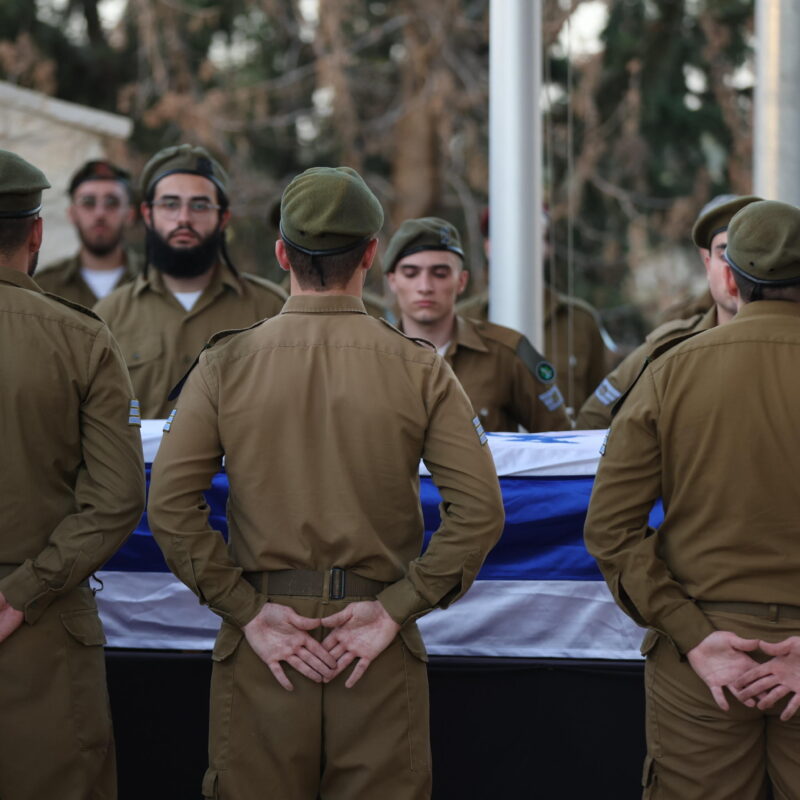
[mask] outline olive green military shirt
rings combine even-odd
[[[183,388],[153,466],[148,514],[150,525],[171,569],[213,610],[238,626],[245,626],[267,600],[242,578],[241,571],[344,568],[390,585],[377,598],[401,626],[435,607],[444,607],[465,593],[504,526],[502,499],[490,451],[466,395],[448,365],[436,353],[368,315],[360,299],[352,296],[291,296],[279,316],[223,339],[204,351]],[[421,557],[423,529],[418,471],[420,458],[424,459],[442,496],[442,523]],[[210,526],[203,494],[224,458],[230,486],[228,509],[229,544]]]
[[[697,335],[677,345],[646,368],[612,423],[592,494],[584,537],[619,605],[638,623],[665,633],[685,654],[715,629],[695,601],[757,602],[798,605],[800,475],[800,405],[796,402],[800,387],[800,305],[784,301],[759,301],[745,305],[731,322]],[[660,496],[663,500],[665,518],[657,532],[647,526],[650,508]]]
[[[58,295],[72,302],[78,303],[88,308],[92,308],[99,300],[82,276],[80,253],[70,257],[45,266],[36,271],[35,281],[44,291]],[[115,287],[115,289],[131,281],[140,273],[142,266],[142,258],[133,248],[125,248],[125,257],[124,270]]]
[[[588,304],[576,298],[561,294],[546,285],[544,291],[544,354],[556,369],[557,381],[570,415],[573,409],[579,409],[586,399],[606,374],[608,365],[608,352],[605,346],[596,311]],[[485,320],[488,316],[488,294],[483,292],[457,304],[457,312],[465,317]]]
[[[32,279],[17,271],[0,266],[0,440],[3,444],[0,466],[3,506],[0,518],[0,564],[20,566],[0,580],[0,589],[13,607],[24,612],[27,623],[34,623],[55,598],[75,588],[116,551],[135,526],[144,507],[144,478],[139,415],[124,361],[106,326],[90,312],[44,294]]]
[[[444,356],[464,388],[485,431],[517,431],[520,425],[531,432],[568,430],[572,427],[565,410],[562,396],[554,381],[558,378],[553,369],[522,334],[509,328],[478,320],[472,320],[457,316],[454,336]]]
[[[645,342],[635,349],[610,373],[602,381],[581,408],[576,421],[576,426],[579,430],[602,429],[610,426],[613,410],[617,402],[636,379],[644,367],[646,360],[653,357],[654,352],[670,342],[683,339],[693,334],[708,330],[717,325],[716,305],[703,314],[698,314],[690,318],[671,321],[659,326],[647,336]]]
[[[95,305],[95,311],[106,321],[119,344],[128,367],[135,392],[141,403],[143,418],[164,418],[173,407],[167,396],[192,364],[208,339],[219,331],[245,327],[279,312],[285,299],[284,290],[264,279],[250,275],[238,275],[225,265],[217,264],[211,281],[190,311],[186,310],[165,285],[161,273],[150,267],[133,282],[116,290]]]
[[[561,294],[546,285],[544,291],[544,351],[555,367],[557,374],[557,382],[568,408],[574,410],[579,409],[608,371],[608,352],[604,344],[596,311],[588,304],[576,298]]]

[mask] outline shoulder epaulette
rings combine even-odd
[[[419,346],[432,349],[436,353],[436,347],[430,341],[420,337],[411,337],[406,334],[384,318],[382,317],[378,320],[391,330],[405,339],[414,343]]]
[[[612,418],[618,413],[627,397],[633,388],[638,382],[648,365],[655,361],[662,355],[683,342],[703,332],[696,330],[688,330],[681,335],[677,335],[656,345],[645,359],[639,372],[628,388],[622,393],[612,408],[611,413]]]
[[[657,327],[646,336],[645,341],[649,343],[657,343],[662,341],[669,336],[670,340],[675,335],[679,336],[688,331],[692,330],[700,323],[703,318],[704,314],[697,314],[687,318],[671,320]]]
[[[50,299],[58,302],[72,309],[88,316],[98,321],[103,322],[102,318],[90,309],[76,302],[66,299],[59,295],[48,292],[43,292],[44,295]]]
[[[245,280],[271,291],[282,299],[285,300],[288,296],[287,292],[279,285],[263,277],[249,273],[241,273],[240,277]]]
[[[473,320],[472,323],[481,336],[504,345],[512,350],[516,350],[519,346],[520,340],[524,338],[523,334],[511,328],[486,321],[480,320]]]
[[[259,320],[259,321],[245,328],[224,330],[216,333],[210,337],[197,356],[194,361],[184,374],[177,384],[173,387],[168,396],[167,400],[173,400],[177,398],[190,374],[197,365],[203,352],[212,348],[219,342],[232,336],[239,334],[257,327],[268,320]]]

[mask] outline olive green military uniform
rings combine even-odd
[[[35,280],[44,291],[58,295],[68,300],[90,308],[99,301],[91,288],[82,277],[81,268],[80,253],[74,256],[58,261],[37,270]],[[141,270],[142,260],[138,253],[128,247],[125,251],[125,270],[120,277],[115,287],[117,288],[132,281]]]
[[[2,800],[113,800],[116,796],[115,754],[105,678],[104,637],[94,597],[85,580],[112,555],[136,524],[144,506],[144,478],[138,412],[122,357],[106,326],[91,314],[43,293],[34,281],[18,271],[0,267],[0,440],[3,444],[0,477],[4,498],[0,529],[0,590],[13,608],[24,611],[25,623],[0,644],[0,792]]]
[[[512,329],[490,323],[456,316],[456,330],[445,356],[465,390],[485,430],[490,431],[517,431],[520,424],[530,432],[567,430],[572,427],[564,408],[563,398],[553,380],[555,372],[522,334]]]
[[[606,374],[608,365],[608,352],[604,344],[596,312],[590,305],[576,298],[561,294],[546,285],[544,291],[544,353],[556,369],[556,380],[569,409],[579,409],[584,402]],[[457,304],[457,311],[467,317],[485,319],[488,315],[488,294],[482,293]]]
[[[608,354],[604,344],[596,312],[590,305],[579,299],[558,293],[545,285],[544,294],[544,351],[556,369],[558,383],[569,409],[578,410],[605,375],[608,367]]]
[[[149,508],[150,524],[172,570],[225,620],[215,650],[211,721],[211,765],[204,784],[206,798],[278,798],[422,798],[430,796],[430,774],[425,654],[414,620],[433,608],[447,606],[466,591],[503,527],[502,501],[486,438],[459,383],[446,363],[428,347],[410,340],[389,325],[368,316],[360,299],[349,296],[291,296],[279,316],[220,341],[204,352],[183,389],[154,465]],[[327,570],[341,567],[386,586],[376,597],[402,629],[401,636],[378,657],[355,688],[344,690],[345,674],[322,686],[293,672],[294,693],[284,691],[250,649],[240,630],[270,597],[268,585],[242,576],[287,569]],[[228,546],[209,525],[202,493],[224,457],[231,488]],[[423,457],[442,495],[442,524],[421,558],[422,530],[417,469]],[[349,601],[279,596],[278,601],[309,617],[325,616],[346,606]],[[280,426],[263,424],[280,417]]]
[[[165,286],[162,275],[151,266],[133,281],[97,303],[95,310],[107,323],[119,344],[129,369],[135,392],[140,401],[143,418],[165,418],[173,406],[167,399],[170,392],[191,365],[206,342],[219,331],[244,327],[279,312],[285,299],[283,290],[265,279],[250,275],[238,275],[227,266],[220,263],[215,268],[214,276],[191,310],[187,311]]]
[[[645,342],[630,353],[597,387],[581,408],[576,421],[576,427],[581,430],[602,429],[610,427],[614,405],[638,377],[648,358],[652,358],[654,352],[673,342],[715,327],[717,323],[716,307],[712,306],[707,312],[685,319],[674,320],[658,327],[647,336]]]
[[[704,314],[710,309],[714,307],[714,301],[710,291],[711,290],[707,290],[699,296],[689,298],[671,305],[659,314],[657,321],[660,326],[671,321],[685,319]]]

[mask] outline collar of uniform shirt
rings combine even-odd
[[[327,312],[342,313],[367,313],[361,298],[350,295],[338,295],[330,294],[308,295],[304,294],[289,297],[280,313],[323,313]]]
[[[465,347],[476,351],[485,352],[489,352],[489,349],[474,327],[467,322],[463,317],[457,315],[455,336],[453,337],[452,344],[461,347]]]
[[[43,293],[43,291],[35,281],[26,274],[17,270],[6,267],[0,267],[0,282],[7,283],[39,293]]]
[[[217,261],[214,266],[215,271],[211,281],[204,291],[211,292],[217,294],[220,286],[224,285],[233,289],[237,294],[241,295],[243,291],[239,277],[235,274],[221,261]],[[137,276],[133,292],[137,296],[147,289],[163,294],[166,290],[161,273],[151,265],[148,265],[146,271]]]

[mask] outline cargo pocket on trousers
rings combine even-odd
[[[218,772],[213,769],[208,769],[205,773],[202,783],[202,796],[207,800],[218,800]]]
[[[401,639],[400,643],[406,687],[406,698],[408,710],[408,729],[410,769],[415,772],[429,772],[431,768],[430,737],[429,693],[426,663],[409,649]]]
[[[111,721],[107,687],[103,646],[106,641],[101,622],[95,609],[83,609],[60,613],[60,619],[69,636],[67,642],[67,656],[70,679],[71,708],[77,738],[81,749],[107,748],[111,741]]]
[[[243,631],[239,628],[223,621],[212,652],[213,667],[211,679],[209,749],[211,768],[217,770],[225,770],[229,755],[231,734],[230,730],[233,711],[236,677],[236,654],[244,636]]]

